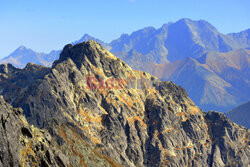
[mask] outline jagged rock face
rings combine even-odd
[[[210,136],[213,141],[211,153],[212,153],[210,165],[213,166],[249,166],[249,160],[250,151],[249,147],[250,143],[249,138],[249,129],[248,132],[243,128],[230,121],[224,114],[217,112],[208,112],[205,117],[207,121],[208,126],[210,126],[209,131],[210,129]],[[224,151],[227,150],[226,152]]]
[[[20,166],[58,166],[62,167],[64,166],[68,166],[68,161],[64,154],[55,147],[56,143],[53,142],[51,137],[49,133],[45,131],[40,130],[29,125],[26,120],[22,113],[22,109],[18,108],[13,108],[8,104],[4,101],[2,96],[0,96],[0,158],[0,166],[6,167],[9,166],[15,167]]]
[[[61,150],[69,158],[69,162],[75,166],[90,165],[93,161],[88,160],[93,156],[102,160],[95,160],[96,164],[104,166],[121,164],[127,166],[219,166],[236,164],[240,166],[247,166],[249,162],[249,131],[231,122],[224,116],[215,112],[203,113],[189,98],[185,90],[170,82],[161,82],[153,76],[147,73],[132,70],[129,66],[93,41],[90,41],[75,45],[67,45],[63,50],[58,61],[54,62],[52,69],[40,68],[30,64],[33,68],[27,68],[5,74],[1,73],[0,89],[4,97],[14,106],[22,107],[29,123],[48,129],[59,145]],[[32,82],[26,82],[25,86],[17,90],[19,82],[13,82],[22,77],[29,77],[39,73],[39,78],[33,77]],[[6,87],[9,82],[13,84],[12,88]],[[128,82],[132,82],[132,88],[128,87]],[[133,82],[136,77],[137,83]]]

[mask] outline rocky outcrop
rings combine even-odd
[[[250,143],[249,139],[249,131],[242,127],[230,121],[224,114],[217,112],[208,112],[205,117],[206,120],[209,127],[209,133],[212,140],[211,160],[210,163],[211,166],[249,166],[249,159],[250,151],[249,147]]]
[[[64,154],[60,150],[56,148],[56,144],[53,140],[48,132],[44,130],[39,130],[39,129],[29,125],[26,120],[22,113],[23,112],[21,108],[13,108],[8,104],[4,101],[2,96],[0,96],[0,158],[0,165],[5,167],[9,166],[13,167],[24,166],[56,166],[65,167],[69,165],[68,160]]]
[[[14,106],[22,108],[29,123],[41,128],[47,129],[59,146],[58,148],[67,156],[72,166],[114,166],[122,165],[127,166],[249,166],[249,131],[227,119],[224,115],[214,112],[204,113],[191,101],[184,89],[170,82],[161,82],[155,77],[147,73],[133,70],[125,63],[113,55],[96,42],[91,41],[73,45],[66,45],[61,54],[59,60],[54,62],[52,68],[46,68],[30,64],[25,69],[4,70],[8,72],[1,73],[0,89],[4,98]],[[24,85],[20,86],[18,80],[22,80]],[[31,78],[30,81],[21,78]],[[9,84],[13,85],[11,87],[5,86]]]

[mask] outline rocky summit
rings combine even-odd
[[[199,109],[190,99],[184,89],[168,81],[162,82],[148,73],[132,70],[128,65],[105,49],[95,41],[89,41],[74,45],[69,44],[65,46],[58,60],[54,62],[51,68],[33,64],[29,64],[23,69],[18,69],[9,64],[0,65],[0,91],[6,102],[10,103],[14,107],[21,107],[28,122],[23,123],[24,117],[9,105],[2,100],[1,104],[8,107],[1,107],[1,135],[0,166],[18,166],[23,163],[23,166],[32,166],[35,161],[34,166],[44,162],[49,166],[123,166],[132,167],[143,166],[147,167],[156,166],[205,166],[250,166],[250,131],[245,128],[230,121],[224,114],[213,111],[206,113]],[[12,152],[6,143],[15,143],[17,151]],[[50,156],[55,158],[46,159],[46,151],[51,152]],[[44,137],[45,132],[51,134],[51,140]],[[35,131],[40,135],[40,140],[36,139]],[[44,146],[43,150],[35,146],[36,144]],[[13,126],[6,126],[6,120]]]

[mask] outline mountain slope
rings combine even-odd
[[[229,111],[225,114],[233,121],[239,124],[248,128],[249,130],[250,128],[250,124],[249,120],[250,116],[250,101],[248,102],[243,104],[235,108],[230,111]]]
[[[189,94],[193,100],[203,108],[203,109],[208,110],[216,109],[215,106],[220,106],[229,107],[239,101],[236,100],[241,100],[239,96],[235,97],[235,96],[239,94],[232,94],[227,91],[227,89],[232,89],[232,86],[219,77],[211,71],[194,60],[193,61],[192,59],[187,62],[186,62],[168,78],[170,80],[177,84],[181,85],[185,88],[188,89]]]
[[[218,110],[224,112],[246,101],[250,98],[249,93],[249,83],[248,79],[250,75],[249,70],[250,59],[249,50],[243,49],[237,50],[225,53],[213,52],[209,52],[200,58],[196,60],[189,58],[167,64],[156,64],[148,66],[142,69],[157,76],[162,80],[168,80],[172,81],[177,84],[182,86],[186,89],[192,100],[200,107],[205,110]]]
[[[248,130],[233,123],[222,114],[215,112],[203,113],[189,98],[185,90],[171,82],[162,82],[148,73],[132,70],[129,66],[106,50],[99,44],[93,41],[89,41],[75,45],[70,44],[65,46],[58,61],[54,61],[52,68],[47,68],[31,64],[23,69],[16,69],[9,65],[3,65],[1,74],[0,91],[4,98],[14,106],[23,108],[28,121],[36,126],[48,129],[63,151],[67,154],[70,163],[74,162],[75,166],[83,165],[89,158],[86,154],[86,142],[91,148],[92,152],[104,159],[114,166],[120,164],[127,166],[248,166],[250,153],[249,144],[250,137]],[[137,85],[132,81],[137,78]],[[29,76],[31,80],[25,80]]]
[[[232,33],[226,35],[237,42],[242,48],[249,48],[250,42],[250,29],[247,29],[247,30],[239,32],[240,33]]]
[[[198,60],[200,63],[205,64],[215,73],[219,76],[224,80],[228,82],[233,86],[239,90],[241,94],[244,94],[246,98],[247,96],[249,99],[249,91],[250,85],[249,86],[250,67],[250,50],[244,49],[240,49],[225,53],[214,52],[210,52],[206,54]]]

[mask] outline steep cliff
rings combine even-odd
[[[62,167],[64,166],[68,166],[68,162],[67,157],[55,146],[57,145],[53,140],[48,132],[34,127],[29,125],[26,120],[22,113],[22,109],[18,108],[14,108],[5,102],[2,96],[0,96],[0,158],[0,166],[6,167],[9,166],[13,167],[22,166],[58,166]]]

